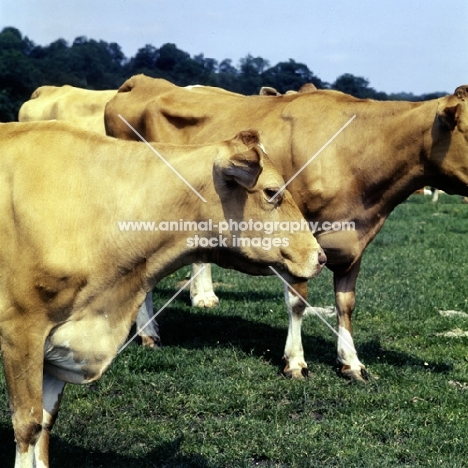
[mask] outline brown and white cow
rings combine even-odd
[[[104,110],[107,103],[117,92],[117,90],[94,91],[65,85],[60,87],[52,86],[43,86],[38,88],[32,93],[31,98],[22,105],[19,112],[18,121],[23,122],[53,120],[65,121],[85,130],[95,131],[104,135],[106,134],[104,126]],[[156,320],[150,318],[154,317],[153,309],[152,292],[150,291],[139,309],[136,320],[136,328],[144,346],[154,348],[160,344],[159,328]],[[197,276],[194,281],[201,281]]]
[[[303,218],[290,193],[271,201],[272,194],[282,186],[283,180],[262,150],[256,131],[243,132],[233,139],[221,143],[183,148],[172,145],[155,145],[157,151],[172,161],[169,167],[144,144],[117,140],[59,122],[0,124],[0,131],[0,333],[0,347],[7,385],[17,446],[16,468],[48,467],[48,434],[54,422],[65,383],[87,383],[98,379],[111,363],[125,340],[145,295],[161,278],[197,259],[257,275],[273,274],[271,265],[288,281],[303,281],[319,273],[325,260],[321,249],[310,231],[277,233],[267,249],[255,242],[237,244],[233,235],[245,238],[256,233],[223,231],[224,241],[217,244],[218,230],[206,231],[206,225],[255,219],[260,222],[297,222]],[[197,221],[200,230],[188,233],[211,240],[209,244],[188,242],[187,231],[134,231],[122,229],[121,223],[127,221],[165,221],[182,219]],[[174,174],[173,169],[185,178],[196,193]]]
[[[358,357],[352,338],[351,318],[355,303],[355,287],[363,252],[379,231],[391,211],[417,189],[425,185],[468,196],[468,86],[459,86],[452,95],[424,102],[381,102],[355,98],[336,91],[317,90],[285,96],[232,96],[217,94],[201,96],[178,87],[164,92],[141,96],[138,87],[117,94],[106,106],[105,124],[109,134],[120,138],[135,138],[118,116],[137,116],[138,120],[129,120],[147,140],[180,143],[200,143],[228,137],[241,128],[255,125],[259,130],[267,152],[285,180],[290,181],[287,186],[307,220],[317,223],[316,237],[328,256],[327,266],[333,271],[338,324],[338,358],[343,376],[361,380],[364,368]],[[285,354],[287,360],[286,373],[299,377],[306,366],[302,348],[300,330],[305,304],[290,295],[287,303],[289,314],[289,326]],[[326,230],[323,225],[348,226],[354,222],[355,230]],[[296,289],[305,297],[307,292],[304,284]]]

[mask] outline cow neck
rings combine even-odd
[[[120,169],[129,174],[129,180],[121,188],[122,204],[121,221],[130,221],[140,224],[142,230],[122,233],[121,241],[124,248],[137,257],[144,258],[146,275],[153,283],[194,260],[187,246],[187,233],[174,226],[182,221],[202,221],[205,203],[200,197],[211,199],[214,192],[211,175],[214,158],[207,157],[203,148],[193,148],[185,147],[182,154],[179,148],[168,145],[155,145],[158,154],[170,162],[167,164],[146,145],[138,143],[139,153],[129,156]],[[203,159],[198,153],[203,152]]]
[[[334,204],[333,199],[346,207],[346,216],[387,216],[399,204],[418,188],[426,184],[429,180],[426,175],[425,156],[426,152],[425,141],[432,128],[436,105],[435,101],[422,103],[383,103],[370,101],[366,102],[369,110],[365,109],[361,112],[355,106],[350,109],[349,115],[354,111],[356,117],[347,134],[343,133],[344,140],[332,155],[326,154],[322,157],[334,158],[331,162],[324,161],[338,171],[336,178],[340,183],[334,185],[335,194],[328,194],[325,182],[323,191],[326,195],[325,200],[329,202],[319,207],[327,216],[338,209]],[[315,208],[309,204],[309,210]]]
[[[382,141],[377,154],[371,154],[375,151],[372,147],[366,148],[366,154],[377,162],[368,166],[368,177],[371,182],[364,191],[366,200],[380,201],[383,206],[383,213],[388,214],[400,203],[410,196],[417,189],[427,184],[429,180],[426,176],[426,154],[425,141],[427,136],[431,131],[434,119],[436,104],[432,102],[418,103],[397,103],[389,116],[382,116],[382,127],[375,129],[375,138],[379,138],[378,132],[382,133]],[[379,103],[382,107],[387,103]]]
[[[344,112],[344,103],[340,109],[343,122],[355,115],[355,120],[340,136],[339,144],[322,153],[311,165],[310,173],[306,176],[308,189],[302,208],[307,218],[317,222],[351,221],[355,223],[356,231],[352,233],[343,233],[320,232],[316,235],[325,246],[323,239],[330,236],[337,239],[332,241],[333,246],[336,242],[342,250],[344,244],[350,243],[356,246],[352,257],[357,258],[359,254],[378,232],[391,211],[427,181],[425,162],[425,141],[432,128],[437,104],[434,100],[423,103],[383,103],[365,100],[361,109],[356,103],[349,105],[349,111]],[[300,180],[293,186],[301,197],[301,184],[305,182]]]

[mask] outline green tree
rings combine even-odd
[[[235,75],[239,74],[238,73],[237,69],[232,65],[232,60],[230,59],[224,59],[219,63],[218,70],[219,73]]]
[[[151,45],[147,45],[143,48],[139,49],[135,57],[131,59],[127,67],[128,75],[143,73],[147,76],[164,78],[177,84],[181,84],[187,82],[191,82],[188,76],[192,74],[196,75],[200,74],[202,70],[189,54],[177,48],[175,44],[167,43],[158,49]]]
[[[264,80],[263,82],[263,86],[272,86],[280,92],[284,93],[289,90],[298,90],[303,85],[307,83],[313,83],[317,88],[322,89],[327,87],[327,84],[323,82],[311,72],[305,64],[295,62],[292,58],[287,62],[281,62],[265,71],[262,75]]]
[[[176,64],[170,73],[171,80],[176,84],[180,86],[186,86],[196,84],[208,84],[209,78],[202,63],[189,58],[188,58]]]
[[[369,81],[366,79],[361,77],[357,77],[351,74],[347,73],[338,77],[332,85],[333,89],[352,95],[358,98],[367,98],[372,92],[369,86]]]
[[[151,76],[155,76],[156,62],[159,56],[159,52],[157,48],[149,44],[148,44],[143,47],[139,49],[134,57],[130,59],[127,67],[128,74],[131,75],[142,73]]]
[[[119,46],[115,43],[111,45],[103,41],[88,40],[87,38],[82,36],[75,39],[69,53],[70,69],[75,76],[83,83],[83,87],[93,89],[113,89],[119,86],[122,80],[121,71],[121,66],[125,58]]]
[[[156,60],[156,67],[161,70],[170,74],[174,69],[176,65],[186,60],[190,59],[190,55],[186,52],[182,51],[176,47],[176,45],[172,43],[167,43],[162,46],[159,50],[158,56]]]
[[[60,38],[42,49],[41,53],[42,57],[37,63],[40,68],[44,77],[44,79],[41,85],[51,85],[60,86],[66,84],[79,87],[86,87],[86,82],[74,74],[70,48],[64,39]]]
[[[197,83],[202,83],[206,85],[214,86],[218,86],[219,81],[218,78],[218,63],[216,59],[210,58],[205,57],[203,53],[198,55],[194,56],[193,61],[197,63],[200,67],[200,73],[197,77]]]
[[[42,79],[42,75],[33,62],[29,59],[28,55],[34,48],[34,44],[26,37],[22,37],[20,31],[15,28],[7,27],[0,32],[0,122],[16,120],[19,109],[22,103],[30,97],[31,93]]]
[[[263,85],[262,73],[269,67],[269,62],[261,57],[254,58],[252,55],[248,54],[246,57],[240,60],[240,70],[239,77],[240,81],[239,85],[240,89],[237,91],[247,95],[252,94],[257,94]]]
[[[218,72],[216,75],[216,85],[225,89],[235,92],[241,92],[241,88],[239,84],[239,72],[232,64],[232,59],[224,59],[219,63],[218,68]]]

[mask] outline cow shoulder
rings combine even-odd
[[[146,108],[146,112],[156,112],[163,115],[166,118],[174,119],[182,121],[186,120],[192,124],[197,121],[203,121],[209,115],[209,111],[218,100],[221,104],[228,96],[213,94],[212,95],[201,93],[194,93],[182,88],[178,88],[159,95],[151,101]]]

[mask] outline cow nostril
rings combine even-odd
[[[318,255],[318,262],[320,266],[324,266],[326,264],[327,260],[327,258],[324,252],[322,251],[320,251]]]

